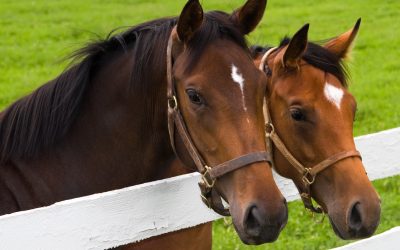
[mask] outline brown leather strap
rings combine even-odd
[[[173,28],[169,39],[167,49],[167,87],[168,109],[168,127],[171,145],[176,155],[175,138],[175,130],[179,135],[198,170],[202,175],[202,180],[199,184],[201,192],[201,197],[204,203],[218,213],[224,216],[229,215],[229,210],[224,207],[222,202],[222,198],[213,187],[216,179],[225,174],[231,172],[255,162],[271,161],[266,152],[260,152],[250,153],[220,164],[213,168],[208,167],[195,146],[188,131],[185,123],[180,111],[179,106],[178,99],[176,94],[175,83],[173,76],[173,56],[172,54],[174,42],[180,42],[176,31],[176,27]]]
[[[302,176],[303,186],[300,191],[302,200],[306,208],[307,208],[314,212],[319,213],[325,212],[321,207],[315,207],[313,204],[311,194],[311,186],[314,182],[317,174],[321,172],[327,168],[344,159],[351,157],[359,157],[361,160],[361,155],[357,150],[353,150],[341,152],[331,156],[319,163],[313,166],[308,168],[303,165],[292,155],[278,135],[276,134],[271,118],[267,101],[265,101],[264,106],[264,110],[266,122],[266,138],[268,149],[271,155],[270,158],[272,161],[272,165],[274,166],[272,155],[272,144],[276,147],[287,160]],[[276,49],[272,48],[265,53],[261,60],[259,68],[263,72],[269,55]]]
[[[212,209],[217,213],[223,216],[229,216],[230,214],[229,209],[225,208],[222,201],[222,197],[218,194],[214,188],[209,188],[204,182],[200,182],[199,185],[201,192],[201,196],[202,200],[207,206],[208,207]]]
[[[172,110],[172,114],[175,126],[179,135],[192,159],[194,162],[197,168],[200,173],[204,173],[206,171],[205,166],[206,166],[205,162],[200,155],[195,146],[188,132],[182,116],[179,110],[175,108],[173,112]]]
[[[319,206],[315,207],[312,201],[311,193],[310,188],[310,186],[306,186],[305,190],[300,194],[303,203],[305,207],[313,212],[318,213],[322,213],[325,211]]]
[[[272,124],[271,123],[266,126],[270,128],[271,132],[266,132],[267,141],[272,141],[275,146],[295,169],[302,175],[303,185],[303,189],[301,192],[301,198],[305,207],[313,212],[318,213],[324,212],[322,208],[318,206],[316,207],[313,205],[310,188],[316,178],[317,174],[321,172],[327,168],[344,159],[351,157],[357,157],[361,158],[360,154],[357,150],[353,150],[341,152],[336,154],[317,164],[312,167],[308,168],[302,165],[290,152],[280,138],[276,133]]]
[[[341,152],[332,156],[325,160],[319,163],[310,169],[310,174],[314,176],[318,175],[317,174],[325,169],[330,166],[344,159],[351,157],[358,157],[361,159],[362,159],[361,154],[356,150],[350,150],[352,151],[347,151]]]
[[[275,146],[289,162],[292,166],[296,168],[296,169],[299,173],[304,174],[305,168],[290,152],[280,138],[276,133],[272,125],[271,124],[268,126],[272,126],[272,130],[268,133],[267,132],[267,137],[270,138]]]
[[[168,123],[170,139],[172,146],[175,151],[175,127],[184,144],[200,173],[206,173],[207,171],[205,162],[197,150],[188,132],[186,125],[179,109],[179,105],[176,94],[175,83],[172,72],[173,64],[172,52],[173,50],[174,42],[179,41],[175,27],[172,31],[168,42],[167,51],[167,86],[168,108]],[[208,174],[212,175],[214,179],[222,175],[254,162],[267,161],[268,157],[263,155],[261,151],[256,153],[251,153],[221,164],[210,170]]]
[[[175,127],[186,148],[197,168],[200,173],[204,173],[206,171],[205,167],[205,162],[200,155],[195,146],[188,132],[184,121],[179,109],[179,104],[177,99],[175,86],[175,82],[173,78],[173,57],[172,53],[174,44],[174,42],[180,42],[177,34],[176,27],[174,27],[171,32],[168,42],[167,51],[167,87],[168,109],[168,126],[171,145],[176,155],[175,140]]]
[[[174,42],[179,41],[179,38],[177,32],[176,27],[174,27],[171,32],[171,34],[168,41],[167,50],[167,59],[166,57],[167,63],[167,90],[167,95],[168,99],[169,99],[173,98],[176,94],[175,89],[173,78],[173,71],[172,73],[173,67],[173,57],[172,53],[174,44]]]
[[[178,38],[177,34],[176,27],[174,27],[169,38],[167,48],[167,54],[166,58],[167,62],[167,87],[168,109],[168,126],[169,134],[171,145],[176,155],[175,140],[175,129],[174,124],[173,113],[172,115],[173,110],[178,108],[178,105],[176,97],[175,88],[173,84],[172,63],[172,49],[174,40]]]
[[[264,71],[264,69],[269,55],[274,52],[277,48],[278,47],[274,47],[272,48],[271,48],[265,53],[261,59],[259,66],[259,68],[263,73]]]
[[[271,162],[271,160],[269,156],[266,151],[261,151],[263,152],[255,152],[244,155],[228,161],[218,165],[214,167],[209,170],[210,177],[213,179],[216,179],[221,176],[226,174],[227,173],[234,171],[239,168],[246,166],[253,163],[266,161],[267,162]]]

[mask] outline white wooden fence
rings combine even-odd
[[[102,249],[114,247],[211,221],[221,217],[204,206],[199,197],[199,190],[197,184],[199,180],[199,174],[194,173],[112,191],[60,202],[50,206],[6,215],[0,217],[0,249]],[[363,160],[369,176],[372,180],[400,174],[400,128],[389,130],[356,138],[356,144],[363,156]],[[387,249],[393,249],[400,246],[400,228],[395,228],[379,235],[338,249],[381,249],[384,243]],[[277,182],[288,201],[298,199],[297,191],[291,181],[276,175]]]

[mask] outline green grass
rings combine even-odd
[[[185,0],[151,1],[144,0],[118,1],[107,1],[103,0],[91,1],[64,0],[54,1],[17,1],[1,0],[0,5],[0,110],[59,74],[68,63],[60,60],[98,35],[103,38],[112,30],[118,27],[128,26],[159,17],[179,14]],[[293,35],[304,23],[311,23],[309,35],[311,40],[323,40],[337,35],[351,28],[359,16],[363,18],[360,31],[349,67],[352,77],[350,89],[358,101],[358,111],[355,126],[355,135],[360,135],[400,126],[400,87],[398,73],[400,69],[400,48],[400,19],[398,15],[400,0],[352,0],[323,1],[309,0],[298,1],[282,0],[270,0],[263,22],[249,38],[250,43],[277,45],[283,35]],[[299,202],[292,202],[289,206],[290,212],[288,224],[276,243],[261,246],[257,249],[324,249],[348,243],[337,238],[326,221],[322,224],[315,224]],[[400,224],[400,214],[396,209],[400,203],[399,176],[373,182],[382,197],[382,219],[378,232]],[[241,244],[232,227],[225,228],[220,220],[214,227],[214,249],[242,249],[251,248]],[[218,9],[230,11],[242,4],[245,0],[202,0],[205,10]]]
[[[213,232],[214,238],[213,249],[217,250],[232,249],[283,249],[327,249],[347,244],[352,241],[347,241],[339,239],[334,233],[327,218],[323,219],[323,223],[319,223],[322,217],[319,215],[312,219],[310,212],[305,211],[303,204],[299,201],[289,203],[289,219],[287,225],[280,235],[277,241],[271,244],[265,244],[257,247],[243,245],[238,237],[232,226],[227,226],[222,219],[214,223]],[[380,195],[382,200],[382,207],[381,221],[376,233],[380,233],[400,224],[399,202],[400,192],[400,188],[399,184],[400,178],[398,176],[372,182]]]

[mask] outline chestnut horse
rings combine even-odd
[[[0,215],[52,204],[59,201],[120,188],[154,180],[170,175],[178,156],[189,171],[199,170],[203,173],[202,191],[206,202],[218,212],[232,215],[235,228],[243,242],[250,244],[259,244],[275,240],[287,221],[287,206],[284,198],[274,182],[265,145],[263,110],[263,101],[267,82],[264,74],[255,67],[243,37],[256,27],[263,15],[266,4],[266,0],[250,0],[231,15],[221,12],[204,13],[198,0],[189,0],[179,17],[154,20],[134,27],[123,33],[89,45],[76,53],[75,57],[79,62],[31,94],[15,102],[0,115]],[[229,203],[229,211],[223,210],[215,201],[221,202],[221,196]]]
[[[305,165],[311,167],[339,152],[352,152],[355,148],[352,131],[353,121],[356,109],[354,97],[347,91],[347,80],[343,60],[349,52],[360,25],[360,19],[353,29],[331,40],[322,46],[307,41],[308,25],[304,26],[291,40],[285,38],[278,48],[266,48],[252,45],[251,50],[255,65],[265,71],[268,78],[267,100],[269,110],[265,114],[266,118],[271,117],[269,128],[273,124],[275,132],[273,138],[278,141],[279,147],[273,146],[274,167],[278,173],[293,180],[303,196],[307,196],[309,192],[305,188],[308,183],[303,181],[303,175],[293,165],[301,166]],[[362,162],[355,151],[354,156],[343,158],[334,164],[326,165],[326,169],[317,175],[305,177],[314,178],[314,182],[309,187],[312,195],[323,208],[313,207],[310,198],[303,197],[306,206],[316,212],[324,212],[328,214],[333,228],[336,234],[343,239],[360,238],[367,237],[373,234],[379,222],[380,210],[380,200],[365,174]],[[193,244],[190,240],[199,235],[203,235],[203,242],[211,242],[211,227],[195,230],[181,231],[149,239],[139,243],[137,249],[150,249],[158,244],[164,244],[173,249],[182,249]],[[335,95],[340,96],[339,108],[335,100]]]
[[[359,19],[353,29],[329,41],[322,46],[309,42],[307,37],[309,24],[305,25],[291,39],[285,38],[278,47],[265,49],[256,46],[251,49],[256,63],[268,78],[265,115],[267,122],[267,133],[272,151],[275,169],[280,175],[292,179],[300,192],[305,206],[315,212],[323,212],[328,215],[333,229],[337,235],[343,239],[364,238],[372,235],[378,226],[380,217],[380,199],[368,178],[361,160],[360,154],[356,151],[353,136],[353,122],[356,111],[356,101],[347,88],[347,77],[343,62],[349,52],[360,25],[361,19]],[[311,196],[321,207],[313,207]]]

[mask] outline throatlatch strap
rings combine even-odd
[[[184,144],[195,164],[199,172],[201,173],[205,172],[205,163],[198,152],[191,139],[189,135],[182,116],[179,110],[179,106],[176,95],[175,84],[172,73],[173,65],[172,50],[174,41],[179,40],[175,26],[172,31],[168,41],[167,52],[167,87],[168,109],[168,126],[171,145],[176,155],[175,140],[175,127]]]
[[[179,110],[177,109],[172,112],[173,113],[175,124],[177,131],[183,142],[192,159],[197,167],[200,173],[204,173],[206,170],[204,166],[206,165],[204,161],[201,157],[193,143],[189,135],[183,120],[183,118]]]
[[[286,147],[282,141],[279,137],[275,132],[276,131],[271,131],[268,135],[274,143],[274,144],[282,154],[290,163],[290,164],[296,168],[299,173],[304,174],[305,170],[305,168],[290,152]]]

